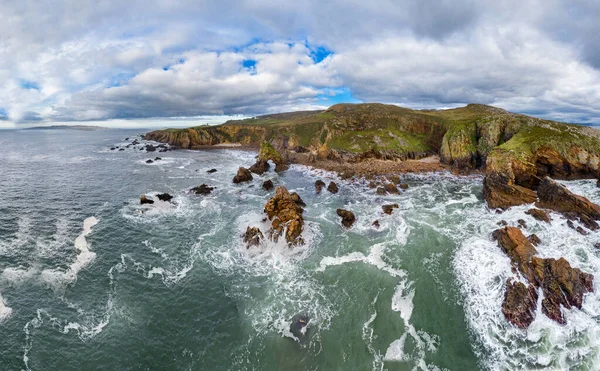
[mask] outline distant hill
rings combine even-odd
[[[74,130],[89,131],[102,130],[106,130],[109,128],[99,126],[75,125],[54,125],[50,126],[39,126],[22,129],[25,130]]]

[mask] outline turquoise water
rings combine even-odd
[[[502,218],[514,223],[522,217],[543,242],[539,249],[542,256],[567,258],[573,265],[598,276],[600,257],[592,245],[600,240],[596,232],[584,237],[567,228],[557,214],[551,226],[524,215],[525,205],[500,215],[486,209],[482,199],[480,177],[460,178],[445,174],[406,177],[411,188],[401,195],[380,197],[363,182],[341,181],[331,174],[295,165],[280,176],[272,171],[248,184],[234,185],[231,180],[238,166],[252,165],[255,153],[231,150],[154,152],[108,150],[139,133],[125,130],[81,131],[60,130],[0,131],[0,143],[3,153],[0,163],[0,370],[354,370],[599,369],[600,301],[595,293],[585,298],[584,309],[566,312],[567,326],[557,325],[540,314],[527,332],[508,326],[500,312],[504,283],[511,275],[510,263],[488,236]],[[271,242],[247,251],[240,237],[247,226],[264,226],[262,210],[271,193],[259,187],[265,178],[299,193],[306,203],[305,246],[293,249]],[[306,337],[297,340],[289,330],[291,318],[301,313],[310,319]],[[599,203],[600,194],[593,181],[568,182],[569,187]],[[175,196],[173,204],[158,202],[151,206],[139,206],[139,195],[166,192]],[[342,228],[335,211],[338,206],[354,211],[359,220],[349,231]],[[340,194],[314,194],[316,179],[335,180],[340,186]],[[210,196],[190,195],[187,190],[204,182],[217,188]],[[380,205],[392,202],[400,204],[391,216],[382,214]],[[157,156],[164,158],[152,165],[144,161]],[[379,230],[371,226],[376,218],[382,224]],[[218,168],[218,173],[206,174],[209,168]]]

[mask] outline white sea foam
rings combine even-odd
[[[84,220],[83,226],[83,230],[79,236],[75,239],[74,246],[79,252],[75,259],[66,270],[60,269],[44,270],[41,275],[43,280],[56,290],[63,287],[67,284],[74,282],[77,278],[78,273],[93,261],[96,255],[95,253],[89,250],[89,246],[85,238],[92,232],[92,228],[98,223],[98,219],[92,216]]]
[[[12,312],[12,309],[6,305],[3,298],[1,294],[0,295],[0,323],[4,322],[10,316]]]

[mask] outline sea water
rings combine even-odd
[[[596,231],[585,237],[567,227],[564,219],[556,213],[550,225],[526,216],[527,205],[498,214],[486,207],[481,195],[481,177],[455,177],[448,173],[405,176],[409,189],[399,195],[379,196],[361,180],[340,180],[334,174],[295,165],[281,175],[271,171],[249,182],[235,185],[231,181],[239,166],[251,166],[256,153],[229,149],[151,153],[132,148],[110,151],[111,146],[123,146],[140,132],[128,130],[30,130],[0,131],[0,370],[409,370],[600,369],[600,304],[597,279],[581,310],[565,310],[566,326],[556,324],[539,312],[527,331],[508,325],[501,312],[505,281],[512,276],[510,261],[489,237],[500,221],[526,220],[529,232],[541,237],[540,257],[565,257],[573,266],[600,277],[600,252],[593,247],[600,239]],[[266,178],[299,194],[305,201],[304,245],[291,249],[283,243],[266,242],[247,250],[241,238],[248,225],[268,229],[262,208],[272,193],[260,188]],[[600,203],[600,192],[593,181],[565,182],[574,191]],[[290,330],[291,319],[301,313],[309,318],[306,334],[298,339]],[[167,192],[174,196],[173,201],[140,206],[139,196]],[[340,193],[315,193],[314,182],[318,179],[338,182]],[[336,208],[352,210],[358,218],[350,230],[342,228]],[[208,196],[189,194],[188,189],[204,183],[217,188]],[[398,203],[392,215],[382,213],[382,204]],[[159,155],[163,160],[146,163]]]

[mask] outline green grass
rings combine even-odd
[[[404,132],[394,129],[374,129],[376,130],[358,131],[352,131],[336,137],[328,142],[328,146],[333,149],[338,149],[358,153],[368,151],[372,149],[394,151],[405,153],[413,152],[418,153],[428,152],[431,148],[426,143],[424,135],[417,135]]]

